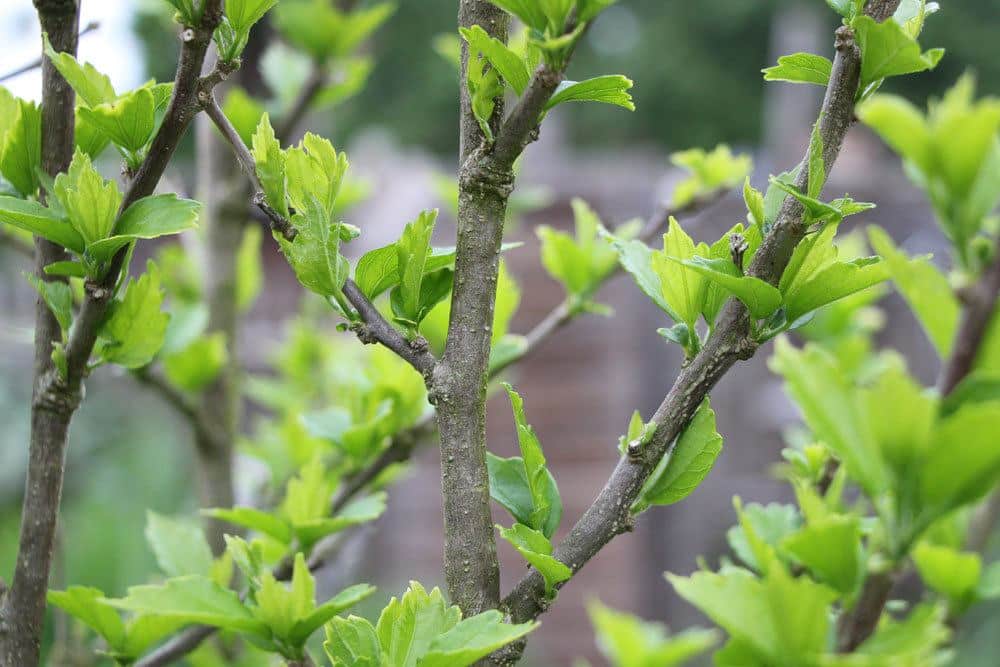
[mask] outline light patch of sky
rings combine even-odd
[[[137,0],[86,0],[81,3],[81,27],[94,20],[100,23],[99,29],[81,37],[78,56],[83,61],[91,62],[99,70],[109,76],[117,91],[125,91],[143,82],[143,66],[131,26]],[[25,0],[0,0],[0,43],[4,46],[0,60],[0,74],[12,71],[36,59],[40,49],[39,26],[32,3]],[[27,99],[39,100],[41,81],[40,70],[35,69],[3,83],[14,95]]]

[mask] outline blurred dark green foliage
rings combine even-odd
[[[581,105],[563,116],[575,143],[582,146],[653,144],[664,150],[724,142],[747,145],[760,141],[765,86],[759,70],[770,65],[770,33],[775,13],[796,5],[812,6],[833,31],[837,18],[821,0],[702,0],[698,2],[666,2],[662,0],[623,0],[595,25],[573,62],[570,73],[624,72],[634,80],[637,111],[623,122],[621,116],[602,106]],[[455,89],[458,84],[456,72],[431,46],[434,36],[451,31],[457,17],[455,0],[400,0],[396,13],[371,44],[378,61],[370,83],[359,97],[338,109],[336,118],[329,120],[339,141],[364,127],[385,126],[404,143],[424,147],[447,156],[457,149]],[[916,100],[939,94],[967,68],[978,74],[981,94],[1000,93],[1000,59],[996,58],[995,39],[1000,23],[995,0],[942,1],[942,10],[929,21],[921,41],[927,47],[946,45],[948,53],[934,72],[894,80],[885,88]],[[163,56],[175,47],[159,20],[149,13],[139,13],[136,26],[142,38],[151,75],[161,78],[172,76],[173,59]],[[828,44],[817,44],[817,52],[828,53]]]

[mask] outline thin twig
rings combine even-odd
[[[273,208],[267,204],[262,185],[257,175],[255,161],[250,151],[219,105],[214,95],[210,93],[203,100],[204,108],[206,113],[223,135],[232,148],[239,164],[250,182],[254,190],[252,201],[269,219],[272,230],[278,232],[288,241],[293,241],[297,235],[297,231],[292,224]]]
[[[0,84],[21,75],[39,68],[42,66],[43,58],[41,56],[30,62],[4,74],[0,75]],[[78,37],[81,37],[100,28],[100,22],[96,21],[91,21],[78,33]]]

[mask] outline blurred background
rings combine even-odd
[[[667,159],[672,151],[724,142],[755,157],[754,185],[798,162],[818,107],[820,88],[764,83],[759,70],[791,51],[831,52],[835,16],[821,0],[682,1],[622,0],[603,15],[588,35],[569,73],[571,78],[621,72],[636,80],[634,114],[603,105],[567,105],[547,119],[541,140],[527,150],[519,182],[544,188],[535,195],[538,207],[508,234],[526,245],[508,255],[508,265],[523,289],[513,331],[528,331],[563,295],[539,264],[533,225],[571,226],[570,198],[585,197],[608,224],[651,215],[681,177]],[[662,571],[690,572],[701,554],[713,562],[726,551],[725,531],[734,521],[732,495],[760,503],[790,500],[788,488],[770,475],[783,444],[782,434],[797,418],[766,366],[767,348],[727,375],[712,397],[727,447],[706,483],[685,503],[644,513],[636,532],[612,542],[563,592],[532,642],[526,665],[569,665],[576,656],[598,661],[584,607],[589,598],[681,628],[706,621],[673,594],[662,578]],[[125,377],[103,369],[87,383],[87,399],[74,421],[63,502],[59,556],[52,585],[94,585],[115,596],[150,577],[156,567],[142,537],[147,507],[163,514],[194,513],[192,436],[161,401]],[[439,206],[448,218],[439,177],[454,173],[457,145],[456,72],[434,47],[436,37],[453,31],[457,4],[452,0],[399,0],[397,12],[366,47],[377,63],[364,90],[330,114],[311,114],[303,127],[324,134],[349,155],[370,196],[345,217],[365,232],[349,249],[356,253],[388,243],[423,208]],[[548,456],[566,505],[564,532],[600,490],[617,457],[615,444],[634,408],[650,415],[676,376],[681,354],[655,334],[666,320],[629,282],[618,279],[600,297],[617,311],[613,318],[589,316],[575,322],[511,374]],[[325,577],[342,581],[368,580],[379,587],[373,609],[415,578],[429,585],[442,583],[440,499],[437,452],[425,447],[406,476],[390,490],[388,512],[374,527],[355,536]],[[0,544],[0,577],[13,571],[26,454],[34,293],[20,274],[31,268],[25,259],[0,247]],[[148,79],[171,80],[177,51],[176,27],[163,0],[83,0],[83,21],[101,25],[80,41],[80,56],[107,73],[120,91]],[[833,173],[830,190],[880,205],[851,224],[882,224],[909,253],[942,251],[945,246],[924,202],[905,180],[897,161],[863,128],[855,128]],[[892,80],[890,89],[918,101],[939,94],[967,69],[977,74],[981,93],[1000,94],[1000,60],[995,49],[1000,20],[995,0],[948,2],[929,22],[920,42],[949,51],[935,72]],[[240,348],[250,370],[263,372],[305,294],[273,246],[265,244],[266,289],[248,319]],[[902,303],[890,295],[881,303],[887,316],[878,343],[901,350],[921,378],[930,384],[938,371],[933,350]],[[33,6],[26,0],[7,0],[0,5],[1,75],[37,58],[40,44]],[[960,666],[995,665],[1000,608],[982,605],[961,629]],[[742,201],[735,194],[685,224],[694,238],[712,240],[744,217]],[[285,95],[301,73],[278,47],[260,60],[261,89],[271,96]],[[496,396],[489,405],[490,448],[503,456],[517,450],[507,399]],[[167,175],[165,187],[187,193],[196,189],[192,137]],[[38,99],[40,79],[37,69],[4,82],[16,95]],[[502,543],[505,591],[521,577],[524,562]],[[253,465],[241,461],[240,494],[252,494]],[[446,224],[439,242],[450,243]],[[266,25],[253,38],[264,42]]]

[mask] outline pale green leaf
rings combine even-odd
[[[489,610],[461,621],[451,629],[433,639],[427,652],[417,663],[418,667],[468,667],[506,645],[523,637],[539,625],[535,622],[516,624],[505,623],[503,614],[496,610]]]
[[[545,106],[545,111],[565,102],[583,102],[592,101],[615,105],[631,111],[636,110],[632,97],[628,91],[633,87],[633,81],[622,75],[605,75],[580,82],[570,81],[565,81],[560,84]]]
[[[545,582],[546,594],[551,597],[554,593],[556,586],[572,577],[573,573],[572,569],[552,556],[553,548],[551,542],[541,532],[519,523],[515,523],[509,530],[497,525],[502,538],[509,542],[542,576]]]
[[[632,508],[633,513],[641,512],[651,505],[668,505],[678,502],[691,494],[709,473],[723,447],[723,440],[716,430],[715,414],[706,398],[669,453],[663,457],[646,482]]]
[[[819,85],[825,87],[829,81],[832,69],[832,62],[824,57],[809,53],[798,53],[779,57],[777,65],[762,70],[765,81],[783,81],[795,83],[806,83]]]
[[[519,95],[523,94],[529,83],[531,75],[523,59],[509,48],[502,42],[492,37],[480,26],[475,25],[470,28],[461,28],[460,32],[468,43],[472,51],[480,53],[499,73],[503,78],[515,91]]]

